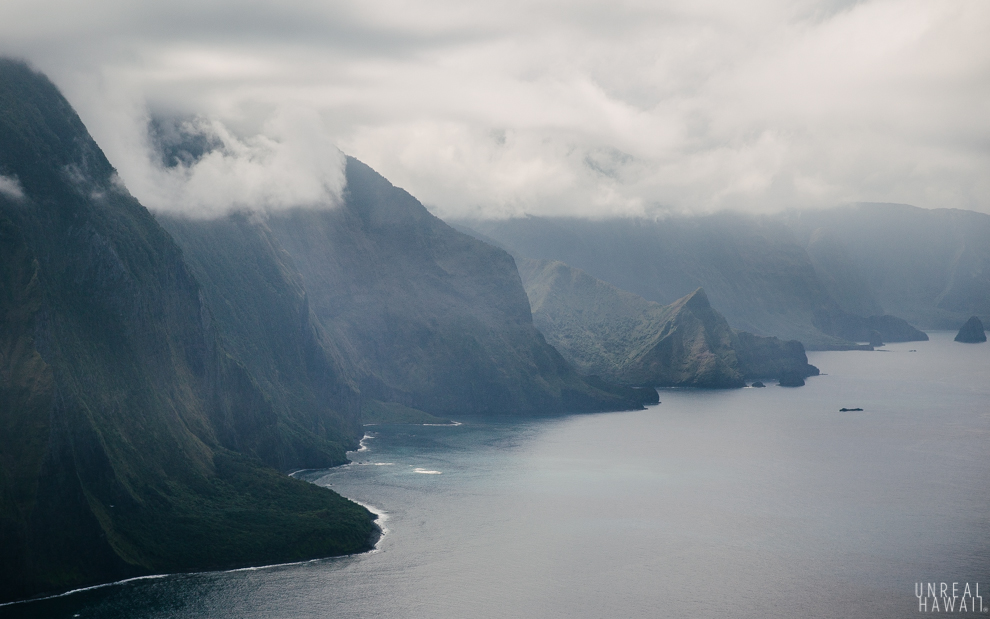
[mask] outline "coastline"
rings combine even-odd
[[[377,553],[380,549],[379,544],[389,531],[385,523],[388,519],[388,512],[371,505],[346,497],[342,497],[366,509],[375,516],[372,533],[368,537],[366,549],[351,553],[294,561],[215,570],[192,570],[177,572],[157,573],[131,577],[119,580],[96,584],[45,595],[0,603],[0,608],[61,598],[89,591],[145,580],[153,580],[182,575],[197,574],[219,574],[261,570],[326,561],[330,561],[367,554]],[[324,469],[301,469],[288,474],[293,478],[299,473]],[[365,445],[357,451],[368,450]],[[367,434],[365,438],[374,438]]]

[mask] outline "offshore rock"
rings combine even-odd
[[[956,337],[954,338],[956,342],[969,343],[979,343],[986,342],[987,339],[982,321],[976,316],[972,316],[960,329]]]

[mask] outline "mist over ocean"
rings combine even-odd
[[[368,426],[367,451],[350,453],[353,465],[307,474],[307,478],[387,513],[387,533],[374,552],[357,556],[235,572],[176,575],[103,587],[50,600],[2,607],[4,617],[198,618],[421,617],[904,617],[918,612],[917,582],[978,583],[990,607],[990,456],[990,346],[952,343],[952,333],[936,332],[929,342],[894,343],[877,352],[813,352],[808,359],[824,372],[799,389],[662,390],[661,404],[642,411],[502,421],[463,419],[460,426]],[[861,412],[838,412],[841,407],[865,409]]]

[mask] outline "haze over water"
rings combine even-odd
[[[466,419],[457,427],[369,426],[368,450],[351,454],[354,465],[307,474],[307,478],[387,513],[387,533],[375,552],[358,556],[253,570],[172,576],[111,586],[45,601],[0,608],[0,614],[21,617],[273,618],[278,617],[903,617],[917,613],[916,582],[978,583],[990,607],[990,497],[986,481],[990,476],[990,345],[957,345],[949,333],[933,333],[932,341],[889,345],[884,352],[816,352],[808,358],[826,374],[797,389],[776,387],[722,391],[662,390],[662,404],[643,411],[496,422]],[[841,407],[862,407],[864,412],[838,412]]]

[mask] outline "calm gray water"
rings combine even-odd
[[[375,552],[359,556],[243,571],[171,576],[110,586],[50,600],[0,608],[11,617],[218,618],[705,617],[901,617],[917,615],[916,582],[979,583],[990,607],[990,345],[956,345],[949,333],[934,333],[930,342],[888,345],[886,352],[821,352],[808,355],[825,374],[794,390],[775,386],[718,392],[685,390],[661,391],[662,404],[643,411],[496,423],[467,419],[458,427],[375,426],[351,466],[307,474],[307,478],[387,513],[387,533]],[[865,412],[837,412],[840,407],[863,407]]]

